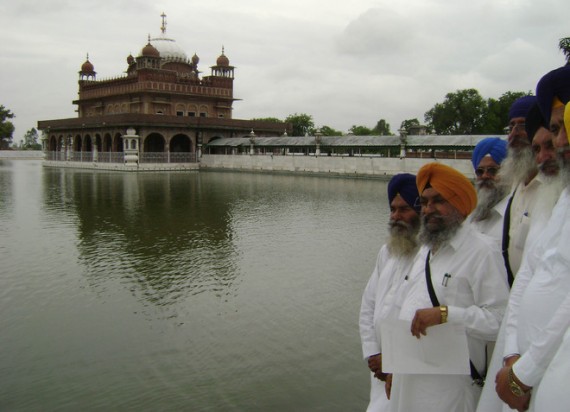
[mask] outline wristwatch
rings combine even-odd
[[[523,390],[523,388],[515,381],[512,366],[509,370],[508,377],[508,385],[512,393],[517,397],[521,397],[527,393],[528,391]]]

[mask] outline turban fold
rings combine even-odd
[[[538,103],[535,103],[529,111],[525,120],[525,127],[528,139],[532,144],[532,140],[537,131],[542,127],[549,129],[549,125],[544,119]]]
[[[536,103],[537,98],[534,96],[523,96],[514,101],[509,110],[509,121],[514,118],[521,117],[526,118],[527,114],[532,106],[532,105]]]
[[[481,161],[486,155],[490,155],[497,164],[501,164],[505,158],[507,154],[507,142],[503,140],[498,137],[489,137],[480,141],[475,147],[472,156],[472,163],[475,170]]]
[[[456,170],[440,163],[430,163],[423,166],[418,172],[416,182],[420,195],[428,185],[436,190],[441,196],[458,210],[465,217],[471,213],[476,206],[477,202],[477,195],[475,189],[470,181],[462,174]]]
[[[419,195],[416,183],[416,176],[408,173],[401,173],[403,174],[398,174],[392,177],[388,185],[388,196],[390,204],[391,204],[395,197],[399,194],[409,206],[413,208],[419,215],[420,211],[420,206],[418,201]]]
[[[550,123],[550,120],[553,103],[556,98],[563,104],[570,102],[570,66],[567,65],[554,70],[548,73],[541,78],[537,85],[536,91],[539,107],[546,122]]]

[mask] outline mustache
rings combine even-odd
[[[484,188],[486,188],[491,189],[496,188],[497,184],[496,183],[493,179],[484,179],[480,181],[477,181],[476,183],[477,189]]]
[[[411,225],[403,221],[399,221],[391,219],[389,222],[390,229],[391,228],[398,227],[407,229],[411,228]]]

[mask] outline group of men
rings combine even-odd
[[[570,64],[545,74],[538,83],[535,96],[526,96],[514,102],[509,113],[509,134],[507,142],[499,138],[485,138],[475,146],[472,158],[476,179],[475,186],[460,172],[439,162],[425,164],[416,175],[398,173],[387,185],[390,206],[389,238],[378,254],[376,265],[363,294],[360,315],[360,331],[363,354],[370,370],[371,387],[368,411],[426,412],[490,412],[506,410],[560,411],[569,409],[563,398],[570,369],[570,125]],[[449,323],[464,328],[467,341],[470,374],[420,373],[398,373],[383,369],[381,324],[394,319],[408,322],[411,335],[419,339],[441,330],[433,326]]]

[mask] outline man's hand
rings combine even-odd
[[[510,367],[520,358],[520,355],[516,354],[510,356],[505,359],[504,358],[503,366]]]
[[[426,336],[426,329],[431,326],[437,325],[441,323],[441,312],[439,307],[435,307],[433,308],[429,308],[421,309],[417,310],[415,315],[412,321],[411,328],[411,333],[419,339],[422,335]]]
[[[391,374],[387,374],[386,376],[385,385],[385,389],[386,395],[389,401],[391,395],[392,379],[393,375]]]
[[[382,355],[380,354],[375,354],[377,355],[373,355],[368,358],[368,365],[369,369],[373,372],[375,377],[381,381],[385,381],[386,379],[386,374],[382,372]]]
[[[528,409],[531,395],[529,391],[522,396],[518,397],[514,395],[509,386],[509,372],[512,366],[505,366],[497,373],[495,381],[496,387],[496,391],[500,399],[508,405],[511,409],[515,409],[520,412],[524,411]],[[530,388],[518,381],[521,387],[525,390],[530,390]]]

